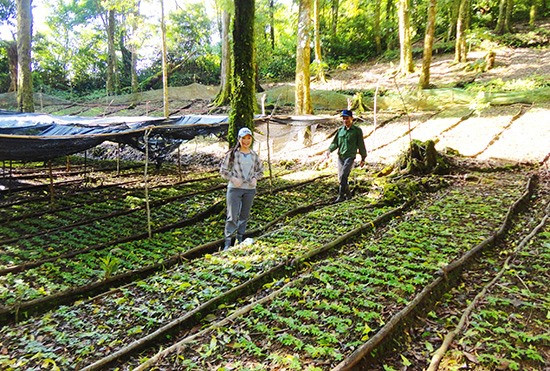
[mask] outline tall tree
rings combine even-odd
[[[17,71],[18,67],[17,54],[17,41],[16,43],[14,32],[11,32],[15,39],[11,41],[3,40],[0,45],[6,49],[6,53],[8,57],[8,63],[10,75],[10,81],[9,92],[15,92],[17,89]],[[10,27],[15,27],[14,21],[16,21],[16,5],[14,0],[0,0],[0,25],[6,25]]]
[[[18,107],[21,112],[34,112],[33,89],[31,68],[32,20],[31,0],[17,0],[17,43],[18,65],[18,74],[17,93]]]
[[[227,5],[222,9],[221,24],[221,31],[222,56],[221,60],[220,89],[214,102],[215,107],[229,104],[231,100],[231,56],[230,33],[231,13]]]
[[[311,11],[311,0],[300,0],[299,5],[298,27],[297,36],[296,61],[295,96],[295,111],[297,115],[309,114],[313,113],[310,91],[310,55]]]
[[[419,84],[422,89],[429,87],[430,77],[430,68],[431,64],[432,54],[434,40],[436,17],[436,8],[437,0],[430,0],[428,8],[427,24],[425,33],[424,46],[422,69]]]
[[[116,70],[117,62],[115,44],[115,9],[107,9],[106,23],[107,39],[108,45],[107,66],[106,87],[107,95],[111,95],[115,93],[118,87],[116,83]]]
[[[316,77],[319,82],[326,83],[326,78],[324,68],[322,60],[321,49],[320,23],[320,0],[314,0],[314,18],[313,16],[314,24],[314,45],[315,55],[316,73]]]
[[[410,24],[410,19],[409,0],[399,0],[399,7],[398,11],[399,21],[399,29],[400,51],[400,64],[399,69],[401,74],[405,75],[414,71],[414,65],[412,55],[411,29]]]
[[[509,32],[513,32],[512,25],[512,16],[514,4],[514,0],[507,0],[506,8],[505,21],[505,29]]]
[[[161,26],[162,48],[162,60],[163,82],[163,92],[164,112],[164,116],[167,117],[169,116],[169,103],[168,80],[168,75],[167,54],[166,31],[165,17],[164,10],[164,0],[160,0],[161,8]]]
[[[269,13],[270,19],[270,30],[271,46],[272,50],[275,50],[275,0],[269,0],[269,7],[270,15]]]
[[[508,0],[500,0],[499,3],[499,9],[498,7],[499,12],[498,14],[497,21],[494,32],[497,34],[502,34],[509,31],[506,27],[506,19],[507,9]]]
[[[255,0],[234,0],[233,45],[233,55],[234,61],[232,87],[233,85],[232,103],[232,107],[229,119],[228,141],[231,147],[236,143],[236,135],[238,130],[242,127],[247,127],[253,130],[253,117],[256,104],[255,97],[255,71],[254,34]]]
[[[466,36],[467,26],[468,10],[469,0],[461,0],[457,20],[457,28],[456,35],[455,52],[455,56],[454,61],[457,63],[465,63],[467,59]]]
[[[339,0],[332,0],[331,7],[332,16],[331,21],[331,33],[332,37],[336,36],[337,28],[339,13]]]
[[[381,0],[375,0],[374,7],[374,22],[373,29],[375,41],[376,49],[376,54],[379,55],[382,53],[381,34],[380,18],[381,16]]]

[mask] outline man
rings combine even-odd
[[[333,150],[338,149],[338,168],[339,194],[335,202],[341,202],[347,199],[351,198],[351,193],[349,188],[348,179],[358,151],[361,156],[360,168],[364,165],[365,159],[367,155],[362,131],[359,127],[353,124],[353,114],[351,110],[343,110],[341,114],[343,124],[338,130],[333,141],[332,141],[326,154],[327,158]]]

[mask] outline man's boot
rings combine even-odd
[[[230,248],[231,246],[231,238],[229,237],[230,238],[225,238],[224,245],[224,250],[226,250]]]

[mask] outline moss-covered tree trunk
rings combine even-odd
[[[116,89],[115,76],[116,55],[114,38],[115,38],[115,9],[111,9],[107,11],[107,25],[106,23],[108,53],[107,58],[107,68],[106,85],[106,89],[107,95],[113,95]]]
[[[34,112],[33,91],[31,65],[32,59],[31,54],[32,32],[32,17],[31,0],[17,0],[17,48],[18,62],[17,85],[17,98],[19,111],[24,112]]]
[[[231,147],[236,143],[236,134],[241,127],[248,127],[253,130],[253,120],[255,105],[255,65],[254,42],[254,32],[255,0],[234,0],[234,6],[235,12],[233,26],[233,72],[232,81],[233,91],[231,103],[232,107],[229,119],[228,141]]]
[[[375,5],[374,14],[374,22],[373,29],[375,41],[376,49],[376,54],[379,55],[382,53],[381,32],[380,22],[381,6],[381,0],[375,0],[375,2],[374,7]]]
[[[505,26],[506,10],[507,0],[500,0],[499,3],[497,22],[495,28],[494,32],[497,34],[503,34],[505,31]]]
[[[401,74],[406,75],[409,73],[414,71],[414,65],[412,57],[411,29],[410,24],[410,17],[409,0],[399,0],[399,29],[400,51],[400,64],[399,69]]]
[[[229,10],[224,9],[222,12],[221,22],[222,36],[222,60],[221,58],[220,90],[214,102],[214,106],[219,106],[228,105],[231,100],[231,58],[230,31],[231,14]]]
[[[324,83],[326,82],[326,78],[322,60],[321,47],[320,24],[320,0],[314,0],[314,40],[315,58],[315,62],[317,66],[316,75],[317,80]]]
[[[299,7],[299,12],[297,36],[296,63],[295,94],[295,111],[297,115],[309,114],[313,113],[310,92],[310,53],[311,11],[311,0],[300,0]]]
[[[454,59],[456,63],[465,63],[467,54],[466,43],[466,32],[468,5],[468,0],[461,0],[457,21],[457,32],[455,47],[455,59]]]
[[[169,101],[168,78],[168,72],[167,53],[166,32],[166,28],[164,10],[164,0],[160,0],[161,8],[161,26],[162,48],[162,60],[163,82],[163,96],[164,116],[167,117],[169,116]]]
[[[272,50],[275,50],[275,4],[275,0],[271,0],[269,1],[270,21],[270,36],[271,46]]]
[[[512,21],[512,16],[514,4],[514,0],[507,0],[506,8],[505,23],[505,28],[506,32],[513,32]]]
[[[529,25],[532,27],[534,27],[537,16],[537,0],[531,0],[530,10],[529,15]]]
[[[419,85],[422,89],[428,88],[430,81],[430,69],[431,63],[435,29],[436,15],[436,10],[437,0],[430,0],[428,8],[427,21],[426,31],[425,35],[423,57],[422,70],[420,78]]]
[[[331,7],[331,16],[332,14],[331,21],[331,36],[334,37],[336,36],[337,28],[339,13],[339,0],[332,0]]]
[[[450,22],[449,21],[448,29],[446,37],[446,41],[449,41],[453,39],[453,38],[456,34],[456,26],[461,0],[452,0],[452,1],[448,9],[448,15]]]
[[[17,42],[13,41],[4,41],[7,54],[8,58],[8,62],[10,77],[10,84],[8,92],[16,92],[17,90],[18,73],[17,72],[18,69]]]

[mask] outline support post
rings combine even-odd
[[[66,156],[66,172],[69,172],[70,170],[70,160],[69,156]]]
[[[84,182],[87,182],[88,177],[87,170],[87,150],[85,150],[84,153]]]
[[[53,182],[52,165],[52,161],[50,160],[48,161],[49,171],[49,179],[50,183],[49,184],[50,202],[52,205],[54,202],[54,187]]]
[[[117,170],[117,171],[116,175],[119,176],[120,174],[120,161],[121,145],[119,142],[117,145],[116,166]]]
[[[182,179],[181,162],[181,156],[180,152],[181,142],[179,146],[178,144],[177,156],[178,172],[179,180],[181,183]]]
[[[151,223],[150,204],[149,200],[148,183],[148,165],[149,151],[149,147],[148,143],[149,135],[152,129],[147,129],[144,134],[145,154],[144,178],[145,197],[146,205],[147,223],[148,235],[150,239],[152,236]]]

